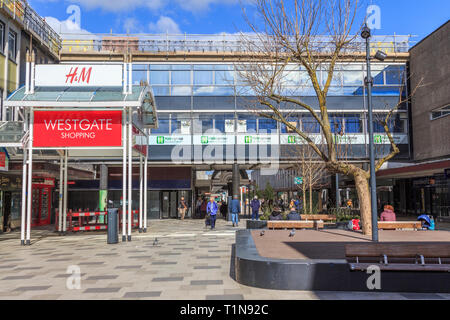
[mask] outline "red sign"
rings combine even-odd
[[[122,146],[122,111],[34,111],[34,122],[33,147],[118,147]]]
[[[92,71],[92,67],[82,67],[84,68],[78,67],[72,67],[69,72],[66,76],[66,83],[73,84],[74,82],[79,84],[82,83],[86,84],[90,84],[90,80]],[[79,71],[80,68],[80,73]]]

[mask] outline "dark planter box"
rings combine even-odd
[[[246,228],[249,229],[262,229],[267,227],[267,221],[263,220],[247,220],[247,223]]]

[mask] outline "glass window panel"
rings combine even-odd
[[[177,65],[171,65],[171,69],[174,70],[184,70],[188,71],[192,69],[190,68],[193,67],[189,64],[181,64]]]
[[[233,96],[234,94],[234,88],[232,87],[225,87],[205,86],[196,86],[198,87],[194,87],[194,96]]]
[[[309,116],[306,116],[302,117],[302,129],[304,132],[311,133],[320,133],[320,126],[318,122],[313,117]]]
[[[158,119],[158,128],[156,129],[151,129],[151,133],[154,134],[169,134],[170,132],[169,128],[170,124],[170,120],[168,118],[164,118],[162,119]]]
[[[342,72],[344,86],[363,85],[364,76],[362,71],[346,71]]]
[[[373,79],[374,83],[374,85],[384,85],[384,72],[382,71],[373,71],[372,69],[371,75]]]
[[[300,128],[299,125],[299,117],[288,117],[287,119],[289,123],[296,127],[296,128]],[[289,133],[293,133],[294,131],[286,126],[285,124],[281,123],[280,122],[280,127],[281,133],[285,133],[283,134]]]
[[[232,114],[228,115],[221,115],[215,116],[215,130],[221,133],[233,133],[234,131],[234,116],[235,115]]]
[[[354,114],[356,115],[346,115],[345,118],[345,133],[361,133],[362,131],[362,124],[361,119],[359,114]]]
[[[17,48],[16,43],[17,35],[15,32],[11,31],[10,30],[8,40],[9,52],[8,50],[9,57],[10,59],[15,60],[16,58],[16,52]]]
[[[261,118],[262,119],[258,119],[258,132],[261,133],[265,133],[270,134],[268,133],[276,132],[277,128],[277,123],[276,121],[271,119]]]
[[[237,132],[242,133],[256,133],[257,126],[257,122],[255,117],[251,115],[238,115],[237,128]]]
[[[147,76],[147,71],[134,71],[132,72],[132,76],[133,84],[135,85],[139,85],[141,81],[148,83]]]
[[[213,128],[213,119],[214,115],[203,115],[198,117],[200,118],[194,119],[194,134],[202,134],[207,132],[212,132]]]
[[[148,69],[148,65],[144,64],[133,64],[132,66],[132,70],[139,70],[143,71],[142,70],[146,71]]]
[[[150,65],[150,70],[169,70],[171,69],[170,65]]]
[[[213,84],[213,72],[211,71],[194,71],[194,85],[208,85]]]
[[[176,84],[183,85],[190,85],[191,83],[191,72],[189,71],[172,71],[171,76],[171,81],[172,85],[178,85]]]
[[[233,65],[214,65],[214,70],[218,70],[231,71],[233,70]]]
[[[386,79],[386,84],[389,85],[398,85],[402,84],[403,77],[404,73],[404,67],[402,66],[389,66],[385,69]]]
[[[171,133],[182,134],[190,134],[191,130],[191,126],[192,122],[189,116],[190,115],[182,114],[178,115],[176,114],[172,114],[171,125]]]
[[[192,91],[190,86],[173,86],[172,89],[172,96],[190,96],[192,95]]]
[[[155,96],[169,96],[170,94],[170,87],[166,86],[152,86],[153,92]]]
[[[233,85],[234,83],[233,71],[215,71],[215,84],[220,85]]]
[[[169,72],[167,71],[151,71],[150,74],[150,83],[153,85],[159,85],[157,84],[164,85],[168,85],[169,83]]]
[[[194,65],[194,70],[213,70],[214,68],[214,66],[212,65],[206,65],[200,64],[202,65]]]

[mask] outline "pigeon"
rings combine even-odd
[[[158,244],[158,240],[156,237],[153,243],[153,246],[157,246]]]
[[[261,231],[260,236],[264,236],[265,235],[265,231],[263,231],[265,230]]]
[[[292,230],[289,235],[289,237],[293,237],[295,234],[295,228],[293,229]]]

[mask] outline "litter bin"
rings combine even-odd
[[[108,210],[107,225],[107,243],[110,244],[114,244],[118,243],[118,209],[116,208],[109,208]]]

